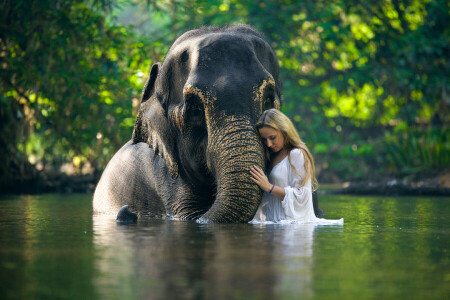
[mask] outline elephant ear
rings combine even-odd
[[[132,143],[145,142],[154,150],[155,154],[165,159],[167,166],[174,177],[178,175],[178,164],[175,158],[175,139],[163,108],[159,100],[157,99],[155,91],[160,69],[160,64],[158,63],[153,65],[148,79],[145,84],[138,114],[136,120],[132,137]]]
[[[155,90],[156,81],[159,75],[160,63],[157,63],[152,66],[149,77],[146,82],[143,91],[141,102],[141,104],[146,101],[154,94]]]

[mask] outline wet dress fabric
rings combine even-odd
[[[308,179],[304,186],[298,187],[306,173],[304,166],[305,159],[303,153],[300,149],[294,148],[283,160],[273,167],[268,177],[270,183],[284,188],[285,192],[285,198],[281,199],[267,192],[264,192],[260,205],[254,217],[250,223],[256,224],[261,223],[302,223],[331,224],[343,224],[343,219],[335,220],[328,220],[316,217],[313,209],[312,196],[311,179]],[[295,168],[295,172],[289,162],[289,157],[292,164]]]

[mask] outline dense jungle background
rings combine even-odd
[[[367,1],[317,0],[313,1],[275,0],[256,1],[252,0],[163,0],[159,1],[61,0],[6,0],[0,2],[0,182],[0,191],[45,191],[75,183],[69,191],[81,186],[92,188],[110,158],[131,136],[143,86],[153,63],[161,61],[174,39],[187,30],[200,26],[246,23],[261,31],[275,50],[280,62],[283,87],[282,111],[291,117],[315,157],[319,183],[336,183],[348,181],[419,181],[434,180],[436,186],[449,186],[450,120],[450,48],[450,2],[443,0],[387,0]]]

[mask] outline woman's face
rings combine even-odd
[[[283,149],[285,140],[283,135],[281,132],[270,127],[263,127],[258,130],[262,140],[266,147],[268,147],[272,152],[276,153]]]

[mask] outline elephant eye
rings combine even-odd
[[[270,98],[266,98],[263,103],[263,111],[273,108],[273,102]]]
[[[203,113],[202,110],[198,107],[195,106],[191,108],[191,112],[190,112],[192,120],[193,119],[201,118],[203,117]]]
[[[197,125],[201,126],[203,124],[204,116],[204,112],[202,103],[198,97],[194,95],[192,95],[186,99],[186,119],[190,124],[194,126]]]
[[[274,106],[275,92],[272,86],[268,86],[265,90],[264,92],[264,96],[262,104],[262,107],[263,111],[269,109],[273,108]]]

